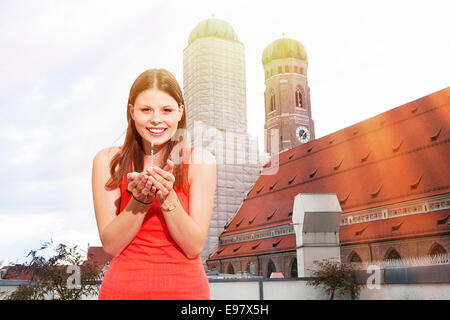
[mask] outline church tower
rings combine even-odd
[[[226,225],[242,204],[247,194],[260,174],[263,162],[260,158],[257,139],[248,134],[247,129],[246,83],[245,70],[245,46],[239,41],[233,27],[227,22],[213,17],[200,22],[190,33],[187,46],[183,51],[183,83],[188,129],[191,135],[191,141],[193,146],[207,149],[215,156],[217,165],[217,187],[215,192],[214,205],[207,237],[201,255],[202,260],[206,268],[206,259],[217,249],[219,242],[219,237]]]
[[[308,62],[306,52],[302,44],[296,40],[285,38],[283,33],[283,38],[275,41],[268,45],[264,50],[262,56],[262,63],[264,68],[265,80],[265,123],[264,127],[265,131],[265,151],[271,155],[275,153],[290,149],[314,139],[315,138],[314,127],[314,123],[311,112],[310,93],[307,78],[307,72]],[[278,146],[271,145],[278,140]]]

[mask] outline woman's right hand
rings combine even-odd
[[[132,193],[133,197],[139,201],[147,203],[151,203],[156,195],[156,188],[149,179],[149,176],[143,173],[133,172],[127,173],[127,190]]]

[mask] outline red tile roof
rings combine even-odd
[[[441,211],[433,212],[393,218],[386,220],[381,220],[344,226],[340,227],[340,244],[352,244],[366,242],[371,242],[381,240],[388,240],[415,237],[427,236],[437,234],[450,233],[450,210],[445,210]]]
[[[2,280],[31,280],[31,273],[27,271],[26,266],[20,265],[16,265],[12,266],[8,266],[5,273],[2,278]]]
[[[328,135],[279,154],[279,171],[273,175],[260,175],[241,206],[220,237],[291,223],[294,196],[300,193],[336,193],[342,209],[342,214],[350,212],[422,198],[450,192],[450,87],[398,107]],[[406,224],[402,229],[407,230],[410,224]]]
[[[218,248],[211,256],[208,260],[215,260],[219,259],[243,256],[249,256],[269,253],[272,252],[282,252],[295,250],[296,244],[296,240],[295,235],[286,235],[288,236],[283,236],[247,242],[243,242],[229,245],[225,245]]]

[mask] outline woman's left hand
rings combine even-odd
[[[166,166],[162,169],[158,167],[153,167],[153,170],[149,169],[146,170],[150,180],[157,189],[156,196],[159,204],[163,204],[167,197],[173,188],[175,180],[173,173],[174,164],[172,160],[167,160]]]

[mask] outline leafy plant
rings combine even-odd
[[[42,255],[36,254],[40,251],[50,248],[53,244],[53,239],[49,242],[44,242],[39,249],[30,251],[27,257],[31,256],[31,261],[22,265],[22,273],[29,275],[31,279],[29,284],[20,285],[15,291],[9,294],[5,299],[12,300],[38,300],[45,299],[45,296],[51,295],[53,299],[62,300],[80,300],[83,295],[87,295],[98,294],[98,290],[97,281],[101,279],[102,275],[102,271],[95,265],[91,262],[84,261],[84,256],[76,246],[68,248],[65,244],[59,243],[54,251],[57,253],[47,259]]]
[[[360,291],[364,284],[358,282],[356,276],[361,271],[351,264],[342,263],[333,257],[329,259],[325,259],[321,261],[314,261],[316,268],[312,269],[308,269],[311,273],[312,279],[308,280],[307,285],[317,287],[322,285],[330,297],[330,300],[334,300],[335,294],[345,295],[347,293],[351,294],[352,299],[358,299]]]

